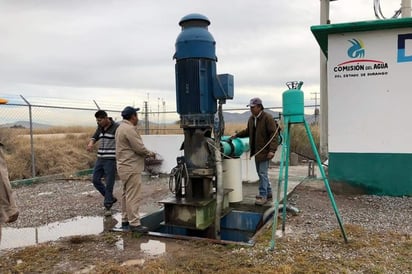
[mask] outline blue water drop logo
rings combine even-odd
[[[348,49],[347,53],[350,58],[363,58],[365,55],[365,51],[363,43],[360,39],[353,39],[351,40],[347,40],[353,45]]]

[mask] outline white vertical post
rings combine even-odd
[[[328,152],[328,103],[327,80],[327,60],[321,49],[320,52],[320,154],[323,156],[327,156]],[[329,6],[330,0],[320,0],[320,24],[329,24]]]
[[[401,16],[404,17],[411,17],[411,0],[402,0],[401,5]]]

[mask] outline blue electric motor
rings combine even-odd
[[[217,110],[217,100],[233,99],[233,76],[228,74],[216,75],[216,66],[217,58],[215,52],[215,41],[208,29],[210,22],[206,16],[199,14],[190,14],[181,18],[179,25],[183,28],[177,39],[175,45],[176,51],[173,58],[176,59],[175,69],[176,77],[176,89],[177,111],[181,117],[181,127],[209,127],[213,125],[214,121],[214,115]]]

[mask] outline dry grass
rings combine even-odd
[[[315,157],[309,141],[309,139],[303,124],[293,124],[290,129],[291,139],[291,143],[290,148],[292,152],[296,152],[299,154],[311,159],[315,159]],[[310,129],[315,143],[319,151],[320,136],[319,126],[315,125],[310,125]]]
[[[350,244],[345,244],[341,241],[337,241],[340,237],[340,232],[336,230],[321,233],[318,238],[291,236],[278,240],[278,245],[274,251],[268,250],[268,243],[271,237],[270,229],[266,230],[259,238],[256,246],[252,248],[229,245],[218,245],[207,242],[183,241],[178,243],[181,247],[180,252],[174,252],[150,259],[139,257],[131,257],[141,259],[143,266],[129,266],[121,264],[126,258],[104,258],[97,250],[110,250],[115,249],[115,237],[113,233],[104,233],[97,236],[80,236],[74,241],[70,239],[57,242],[52,242],[9,252],[6,258],[0,259],[0,267],[9,271],[5,273],[37,273],[41,272],[54,273],[55,269],[69,264],[71,269],[90,269],[94,273],[237,273],[277,273],[281,274],[300,273],[410,273],[411,265],[409,258],[412,246],[410,235],[395,233],[378,233],[353,225],[347,225],[346,230],[351,239]],[[20,264],[11,264],[18,261]]]
[[[34,149],[36,177],[50,175],[65,173],[69,174],[79,170],[92,168],[96,157],[96,153],[91,153],[86,151],[86,145],[94,129],[83,128],[83,132],[76,131],[73,133],[73,128],[68,128],[66,131],[62,128],[58,130],[53,128],[48,131],[43,130],[35,133],[33,151]],[[32,159],[30,137],[27,133],[27,130],[15,129],[2,129],[0,133],[2,137],[2,141],[5,145],[5,155],[8,166],[10,180],[32,178]]]

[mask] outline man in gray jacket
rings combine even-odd
[[[137,128],[138,120],[137,112],[140,108],[135,108],[128,106],[123,110],[121,114],[123,118],[116,132],[115,138],[116,142],[116,152],[117,168],[119,176],[123,184],[122,205],[122,228],[129,227],[132,232],[147,233],[149,228],[141,225],[139,214],[139,206],[141,199],[140,195],[141,185],[141,174],[144,169],[144,164],[145,158],[150,157],[154,158],[156,154],[145,147]]]

